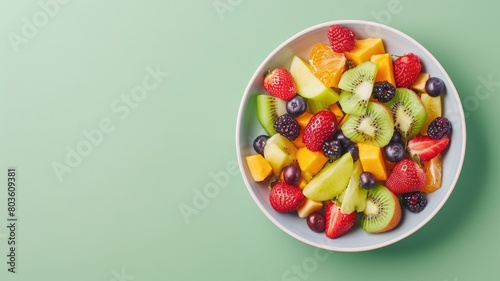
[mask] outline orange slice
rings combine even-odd
[[[313,72],[316,77],[328,87],[337,87],[341,76],[345,69],[346,62],[346,58],[343,53],[338,53],[334,52],[330,46],[322,43],[317,43],[312,49],[310,54],[309,61],[312,67]]]

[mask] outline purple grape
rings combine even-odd
[[[357,146],[354,143],[347,147],[347,151],[352,154],[351,155],[352,157],[354,162],[358,160],[359,158],[359,150]]]
[[[263,155],[265,144],[266,146],[267,141],[269,138],[269,136],[265,135],[261,135],[257,137],[256,137],[254,141],[253,142],[253,147],[256,152],[262,155]]]
[[[308,227],[312,230],[316,232],[322,232],[325,230],[326,224],[326,219],[324,215],[322,213],[318,212],[314,212],[310,214],[309,214],[306,219]]]
[[[291,100],[287,101],[286,106],[287,113],[294,117],[300,116],[302,114],[306,111],[307,105],[307,104],[304,98],[303,98],[299,95],[295,95]]]
[[[283,171],[283,178],[285,182],[292,185],[296,185],[300,179],[301,173],[300,166],[299,168],[298,164],[292,163],[284,168]]]
[[[376,180],[374,175],[370,172],[362,172],[360,175],[360,184],[363,188],[368,190],[374,187],[376,183]]]
[[[391,162],[398,162],[403,159],[405,151],[403,145],[399,142],[391,142],[386,146],[384,148],[384,153],[387,160]]]
[[[341,145],[345,148],[349,147],[352,143],[352,141],[348,138],[346,137],[342,131],[343,130],[338,130],[335,134],[333,138],[334,139],[340,141]]]
[[[433,97],[436,97],[444,93],[445,89],[445,85],[443,80],[439,78],[435,77],[432,77],[427,80],[425,85],[425,89],[428,94]]]

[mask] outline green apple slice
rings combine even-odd
[[[332,89],[324,85],[313,73],[308,63],[295,55],[291,63],[290,71],[295,81],[298,94],[306,99],[310,110],[314,113],[324,109],[329,105],[339,101],[339,95]]]
[[[360,176],[363,171],[359,160],[354,163],[353,172],[352,173],[347,187],[344,191],[339,197],[339,201],[341,202],[341,212],[345,214],[349,214],[355,211],[360,212],[364,211],[366,206],[367,190],[361,187],[360,182]]]
[[[323,169],[304,187],[303,192],[304,195],[311,200],[320,201],[330,200],[339,195],[345,190],[353,172],[353,159],[350,153],[345,153],[342,157],[331,163],[327,163]]]
[[[283,168],[296,161],[296,155],[297,149],[293,143],[285,137],[279,134],[275,134],[268,139],[264,148],[264,157],[268,162],[271,166],[275,175],[278,176],[280,175]]]

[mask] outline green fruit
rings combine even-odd
[[[291,164],[296,161],[296,155],[297,149],[293,143],[285,137],[279,134],[275,134],[268,139],[264,148],[264,158],[271,166],[275,175],[278,176],[280,175],[283,168]]]
[[[372,93],[375,78],[377,73],[378,67],[376,63],[368,61],[360,64],[357,66],[344,72],[339,82],[338,86],[342,91],[339,102],[344,112],[354,115],[361,115],[365,113],[369,101]]]
[[[353,170],[353,159],[350,153],[345,153],[342,157],[331,163],[327,163],[319,173],[311,179],[303,189],[303,194],[309,199],[317,201],[323,201],[332,199],[342,193],[346,188]]]
[[[315,113],[324,109],[330,105],[338,101],[339,95],[332,89],[324,85],[313,73],[307,63],[295,55],[291,63],[290,72],[294,78],[298,94],[306,99],[310,112]]]
[[[397,88],[396,90],[395,97],[385,104],[391,110],[394,120],[394,126],[401,134],[405,142],[416,136],[420,131],[424,125],[427,119],[427,114],[426,110],[417,94],[410,89],[402,88]]]
[[[341,203],[341,212],[345,214],[349,214],[355,211],[357,212],[361,212],[365,209],[367,196],[367,190],[361,187],[360,182],[360,176],[363,171],[359,160],[354,163],[353,172],[351,175],[348,185],[344,192],[339,196],[339,200]]]
[[[274,123],[277,118],[283,114],[287,113],[286,108],[286,101],[273,96],[262,94],[256,96],[257,117],[261,125],[269,136],[276,134],[274,127]]]
[[[365,209],[361,214],[360,223],[362,229],[370,233],[378,233],[387,231],[392,229],[399,224],[401,217],[401,207],[398,198],[388,189],[382,185],[378,185],[367,191],[367,199]]]
[[[394,126],[392,117],[390,112],[386,106],[377,102],[369,102],[365,114],[360,116],[350,115],[342,126],[342,130],[345,136],[356,143],[365,142],[371,143],[377,146],[382,147],[388,144],[394,132]]]

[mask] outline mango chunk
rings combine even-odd
[[[261,154],[254,154],[256,155],[252,155],[246,156],[246,161],[252,177],[256,182],[260,182],[264,180],[269,176],[271,175],[272,171],[273,171],[271,166],[265,159]]]
[[[299,148],[301,147],[305,147],[305,143],[304,145],[302,138],[304,129],[302,127],[300,130],[299,136],[294,140],[292,142],[295,146],[295,147]]]
[[[386,53],[385,48],[383,42],[381,38],[365,38],[367,39],[355,40],[355,44],[354,48],[350,52],[346,52],[345,55],[348,59],[353,61],[357,65],[370,60],[371,56],[373,55]]]
[[[334,104],[329,105],[330,110],[333,112],[336,117],[337,121],[337,124],[340,123],[340,122],[344,116],[344,113],[340,107],[338,103],[334,103]]]
[[[299,166],[303,172],[302,174],[304,175],[304,172],[308,172],[313,176],[321,170],[328,160],[328,158],[324,155],[322,151],[315,152],[311,151],[305,147],[302,147],[298,149],[296,156]],[[306,180],[307,182],[307,177]]]
[[[382,148],[372,144],[368,143],[358,143],[359,155],[359,159],[362,165],[363,171],[371,172],[375,177],[376,181],[387,181],[387,170],[385,164],[385,160],[383,156]]]
[[[312,114],[308,112],[305,112],[299,116],[295,118],[298,123],[300,128],[302,129],[306,129],[305,128],[309,122],[313,115],[314,114]]]
[[[315,201],[308,198],[306,198],[304,202],[304,203],[297,208],[297,212],[300,218],[305,218],[310,214],[317,211],[321,210],[324,204],[320,201]]]
[[[418,93],[424,93],[426,92],[425,87],[425,85],[430,76],[428,73],[422,72],[417,76],[415,83],[411,86],[411,90],[412,89]]]
[[[375,82],[387,81],[396,87],[396,83],[395,82],[393,64],[392,57],[389,53],[386,53],[382,54],[372,55],[370,60],[378,65],[377,76],[376,74]]]

